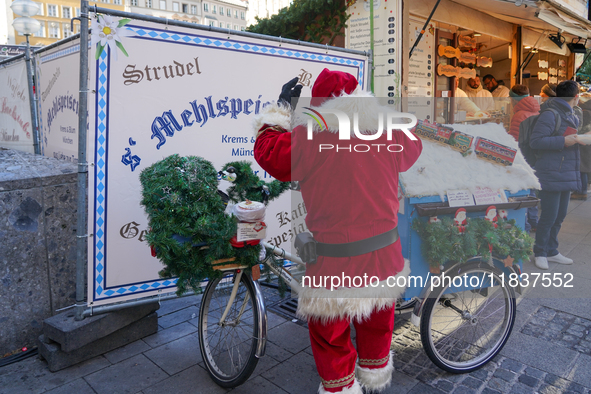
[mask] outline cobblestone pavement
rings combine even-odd
[[[531,287],[518,300],[516,322],[510,338],[501,353],[481,369],[465,374],[449,374],[434,365],[423,350],[418,329],[411,324],[406,316],[397,316],[392,347],[395,353],[393,383],[384,394],[432,394],[439,393],[468,394],[527,394],[531,393],[552,394],[591,393],[591,250],[591,201],[571,203],[569,213],[560,233],[561,252],[576,261],[571,267],[550,263],[551,275],[570,273],[574,276],[574,289]],[[168,393],[231,393],[282,394],[316,393],[320,380],[315,370],[306,323],[273,313],[281,309],[272,307],[283,301],[276,289],[265,287],[264,292],[270,311],[268,315],[269,328],[267,351],[249,380],[240,387],[230,390],[220,388],[212,382],[203,366],[198,346],[197,321],[199,297],[188,297],[164,302],[159,312],[159,332],[83,363],[55,373],[50,373],[45,362],[35,357],[0,368],[0,394],[41,393],[61,394]],[[531,262],[524,262],[524,272],[541,272]]]

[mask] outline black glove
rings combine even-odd
[[[296,77],[283,85],[281,93],[279,97],[278,102],[286,106],[291,106],[293,111],[297,105],[297,101],[300,96],[303,85],[297,85],[298,81],[298,77]]]

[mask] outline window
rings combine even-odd
[[[152,0],[145,0],[146,7],[148,8],[152,8]]]
[[[63,34],[64,38],[70,37],[72,34],[71,27],[70,23],[64,23],[63,26]]]
[[[219,27],[222,28],[224,27],[224,23],[223,22],[219,22]]]
[[[173,2],[173,11],[175,12],[179,12],[179,3],[177,2]]]
[[[242,25],[240,30],[242,31],[245,31],[245,27],[243,26]]]
[[[159,2],[159,6],[161,10],[166,10],[166,0],[160,0]]]
[[[234,30],[239,30],[239,29],[238,25],[234,25]]]
[[[45,22],[43,21],[39,21],[40,23],[40,28],[38,32],[34,34],[37,37],[46,37],[45,32]]]
[[[203,11],[205,12],[209,12],[209,4],[207,3],[203,3]]]
[[[57,17],[58,15],[57,7],[56,5],[52,5],[48,4],[47,7],[47,12],[48,16]]]
[[[245,18],[245,12],[243,11],[241,11],[240,15],[242,20],[246,19]]]
[[[122,5],[122,1],[120,0],[113,0],[113,4],[116,5]]]
[[[229,17],[233,16],[232,15],[232,12],[230,8],[227,8],[227,14],[225,14]]]
[[[131,6],[138,6],[138,0],[131,0],[130,2]]]
[[[36,2],[36,3],[39,7],[39,11],[38,11],[37,15],[44,15],[44,3]]]
[[[195,5],[191,5],[191,14],[196,15],[197,13],[197,6]]]
[[[188,8],[188,4],[182,4],[181,7],[183,13],[187,14],[189,13]]]
[[[235,16],[234,14],[235,18],[238,18],[238,10],[235,10]]]
[[[216,5],[212,5],[212,13],[215,14],[217,13],[217,9]]]
[[[50,22],[49,27],[49,38],[60,38],[60,31],[58,23],[54,22]]]
[[[211,20],[208,22],[208,24],[209,26],[214,27],[215,22]]]
[[[224,8],[221,6],[219,6],[219,15],[223,16],[224,14]]]
[[[229,23],[227,23],[226,27],[227,29],[231,29],[232,25]]]
[[[67,19],[71,19],[72,18],[71,13],[71,7],[62,6],[62,17]]]
[[[107,0],[101,0],[101,2],[105,3],[109,3],[111,1]]]
[[[80,12],[81,14],[80,8],[76,7],[78,8],[75,8],[75,13],[76,17],[80,17]]]

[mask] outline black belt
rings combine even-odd
[[[398,240],[398,231],[396,227],[388,232],[358,241],[346,243],[332,244],[316,242],[316,253],[318,256],[331,257],[352,257],[372,252],[390,245]]]

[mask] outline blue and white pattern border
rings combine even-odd
[[[125,27],[134,32],[138,35],[132,38],[140,38],[161,41],[168,41],[188,45],[231,50],[241,52],[249,52],[258,54],[290,58],[344,66],[349,66],[357,69],[358,73],[358,81],[363,89],[364,71],[365,62],[344,56],[324,54],[303,50],[285,49],[280,46],[275,46],[263,44],[253,44],[231,39],[214,38],[195,34],[189,34],[182,32],[176,32],[169,30],[151,29],[144,26],[138,26],[129,24]]]
[[[178,279],[177,278],[145,282],[107,288],[106,279],[106,239],[107,187],[107,156],[109,127],[108,123],[109,115],[109,76],[110,48],[102,53],[97,61],[95,131],[95,148],[94,155],[96,164],[94,174],[95,184],[94,197],[94,221],[93,256],[94,271],[93,284],[93,301],[141,293],[168,288],[174,288]]]
[[[68,55],[79,52],[80,50],[80,45],[78,44],[67,48],[48,54],[44,56],[40,56],[40,62],[43,63]]]

